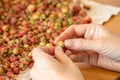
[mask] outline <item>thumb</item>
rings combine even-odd
[[[42,64],[42,65],[44,64],[47,65],[45,64],[50,65],[59,64],[57,60],[56,60],[51,56],[43,50],[41,48],[37,47],[36,49],[35,47],[32,51],[32,55],[35,62],[35,63]]]
[[[69,65],[73,64],[72,60],[65,54],[62,48],[58,46],[58,47],[55,48],[55,56],[57,60],[58,60],[63,64],[71,64]]]
[[[102,47],[102,43],[98,40],[94,40],[84,39],[68,39],[67,41],[66,39],[64,43],[66,47],[70,49],[76,50],[80,51],[78,50],[90,50],[99,52],[100,51]]]

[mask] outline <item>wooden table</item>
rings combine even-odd
[[[83,74],[83,75],[85,78],[85,80],[113,80],[118,76],[120,76],[120,73],[110,71],[95,67],[85,67],[87,68],[82,68],[81,70]],[[113,32],[118,34],[119,36],[120,34],[120,12],[117,16],[113,16],[109,21],[104,24],[104,26],[105,26]],[[119,6],[120,8],[120,0],[95,0],[93,1],[98,1],[104,3],[110,4],[115,6]]]

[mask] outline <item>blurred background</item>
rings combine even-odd
[[[93,0],[96,1],[103,3],[110,4],[115,6],[119,6],[120,8],[120,0]]]

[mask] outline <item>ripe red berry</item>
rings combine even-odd
[[[32,43],[35,43],[36,41],[35,37],[33,37],[30,39]]]
[[[19,31],[17,35],[19,37],[23,36],[24,32],[23,31]]]
[[[6,80],[5,76],[0,76],[0,80]]]
[[[14,56],[12,58],[12,56],[9,58],[10,62],[14,62],[18,59]]]
[[[79,8],[78,6],[73,6],[72,11],[74,12],[72,13],[79,14],[80,9]]]
[[[19,74],[20,71],[19,68],[14,68],[13,70],[14,74]]]
[[[14,77],[14,75],[12,71],[10,71],[5,74],[10,78]]]
[[[34,64],[33,62],[29,64],[29,67],[32,68]]]

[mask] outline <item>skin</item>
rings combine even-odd
[[[68,56],[74,61],[79,62],[84,62],[89,64],[95,66],[110,70],[115,71],[116,71],[120,72],[120,42],[120,37],[117,35],[116,35],[105,28],[104,26],[95,24],[86,24],[82,25],[75,25],[71,26],[62,33],[55,41],[56,44],[59,41],[64,41],[65,47],[74,51],[79,51],[75,53]],[[83,51],[81,53],[81,50],[85,50]]]
[[[82,25],[75,25],[71,26],[62,33],[55,41],[55,43],[59,42],[60,41],[64,41],[65,47],[73,51],[68,54],[63,52],[62,48],[60,47],[38,47],[34,49],[33,49],[32,53],[35,64],[34,64],[30,74],[31,74],[32,80],[84,80],[82,75],[80,71],[76,65],[70,60],[70,57],[73,61],[77,62],[81,62],[89,64],[95,66],[110,70],[120,72],[120,37],[114,34],[101,25],[91,24],[86,24]],[[53,56],[50,56],[54,54],[54,58]]]
[[[82,75],[79,69],[72,61],[63,51],[64,50],[60,47],[52,48],[54,47],[41,47],[43,48],[38,47],[34,49],[33,49],[32,53],[34,61],[35,61],[34,64],[33,68],[32,68],[30,73],[31,75],[32,80],[84,80]],[[55,54],[55,58],[53,58],[53,56],[48,55],[50,54],[53,53]]]

